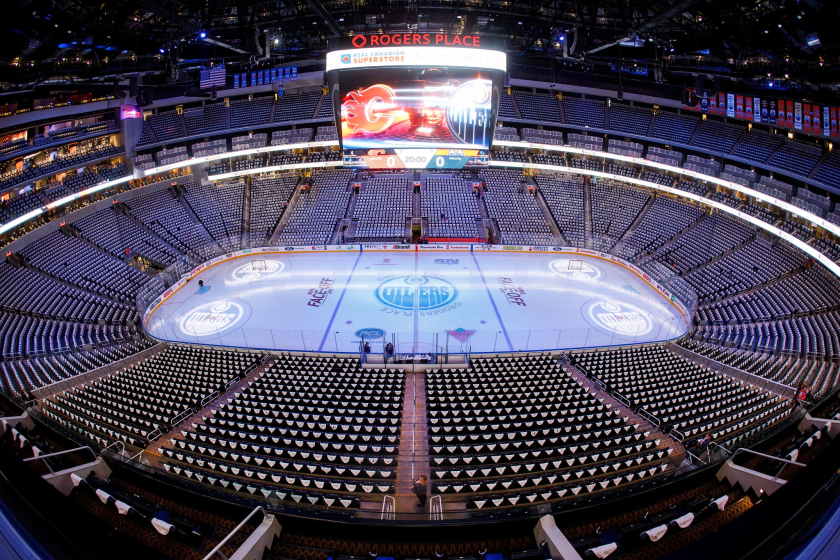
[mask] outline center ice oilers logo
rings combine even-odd
[[[548,264],[548,269],[564,278],[580,281],[595,281],[602,277],[602,271],[597,267],[583,260],[561,258],[552,260]]]
[[[211,302],[197,306],[186,312],[179,321],[179,329],[186,337],[199,337],[217,334],[227,330],[242,322],[241,320],[245,317],[245,310],[241,304],[228,300],[216,300]]]
[[[283,261],[272,259],[266,259],[260,262],[264,264],[255,265],[253,261],[239,266],[231,271],[230,276],[231,280],[236,283],[248,283],[263,280],[274,277],[282,273],[286,269],[286,265]]]
[[[605,332],[632,337],[640,337],[648,334],[653,330],[654,322],[650,314],[635,305],[616,300],[593,300],[584,305],[584,317],[589,323]]]
[[[414,309],[415,294],[418,300],[418,307],[420,311],[438,309],[454,302],[458,295],[458,291],[453,284],[448,281],[438,277],[421,275],[422,276],[399,276],[387,279],[376,288],[374,294],[377,299],[386,306],[396,309],[409,311]]]

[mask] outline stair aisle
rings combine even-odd
[[[398,459],[397,477],[395,485],[396,512],[421,514],[429,511],[429,502],[422,508],[416,506],[418,499],[412,492],[414,481],[422,475],[430,478],[426,394],[425,371],[413,372],[407,371],[405,392]],[[431,497],[430,490],[427,497]]]

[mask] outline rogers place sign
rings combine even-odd
[[[395,34],[356,35],[349,41],[353,48],[379,47],[386,46],[453,46],[481,48],[481,37],[477,35],[461,35],[402,33]]]

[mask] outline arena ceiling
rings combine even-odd
[[[725,71],[748,75],[772,66],[793,73],[807,72],[812,84],[833,81],[827,71],[837,63],[840,44],[834,31],[840,23],[840,4],[821,0],[497,0],[397,2],[345,0],[10,0],[4,15],[4,40],[0,42],[0,58],[5,70],[0,82],[38,82],[65,76],[77,78],[206,65],[212,61],[255,61],[267,58],[288,62],[318,59],[338,44],[338,37],[361,33],[418,31],[479,34],[503,39],[513,60],[523,64],[545,65],[545,61],[605,60],[620,57],[677,67],[712,63]]]

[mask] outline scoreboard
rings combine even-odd
[[[372,169],[460,169],[466,167],[483,167],[489,165],[489,152],[496,123],[501,90],[505,79],[506,56],[504,51],[485,48],[487,41],[480,37],[416,34],[405,34],[392,37],[376,36],[354,36],[348,49],[327,53],[327,77],[345,166]]]
[[[489,150],[469,149],[381,148],[375,148],[366,150],[344,150],[344,163],[345,167],[376,169],[453,169],[487,167],[489,163]]]

